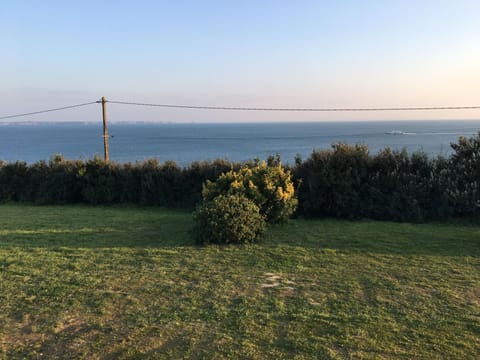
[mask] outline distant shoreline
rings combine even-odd
[[[261,125],[278,124],[330,124],[334,123],[339,124],[381,123],[393,123],[408,123],[412,124],[414,123],[443,122],[447,123],[456,122],[480,122],[480,118],[476,119],[429,119],[431,120],[419,119],[413,120],[409,119],[387,120],[332,120],[310,121],[243,121],[245,122],[236,121],[230,122],[226,121],[210,122],[184,122],[162,121],[109,121],[108,124],[121,125],[144,125],[215,125],[253,125],[257,124]],[[102,125],[101,118],[97,121],[45,121],[41,120],[35,121],[14,121],[0,122],[0,126],[31,126],[54,125]]]

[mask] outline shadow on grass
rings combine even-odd
[[[461,256],[480,257],[480,224],[468,221],[417,224],[407,223],[399,223],[365,220],[351,221],[327,219],[319,220],[308,220],[298,219],[281,226],[275,226],[270,230],[266,244],[268,246],[297,246],[310,249],[329,249],[347,252],[355,252],[409,256],[419,255],[434,256]]]
[[[297,247],[309,249],[328,249],[345,252],[410,255],[463,256],[480,257],[480,227],[449,224],[401,224],[363,221],[357,222],[338,221],[334,220],[308,221],[295,220],[288,224],[272,227],[259,246],[271,248],[286,248]],[[20,247],[35,248],[163,248],[186,247],[196,247],[190,231],[191,224],[188,218],[183,221],[146,224],[135,230],[122,227],[64,229],[60,228],[28,230],[8,230],[0,231],[0,248]]]
[[[0,219],[0,248],[24,247],[29,248],[153,248],[196,247],[191,235],[192,217],[190,212],[153,208],[127,207],[50,206],[41,207],[16,205],[2,207],[2,219]],[[346,252],[360,252],[378,254],[458,256],[480,257],[480,223],[466,221],[420,224],[398,223],[373,221],[315,220],[295,219],[283,225],[272,226],[259,246],[275,249],[297,247],[308,249],[331,250]]]
[[[137,248],[190,246],[194,245],[190,231],[192,224],[191,212],[169,210],[158,208],[123,207],[54,206],[33,206],[11,205],[0,208],[6,216],[0,219],[0,247],[14,247],[51,248],[65,247],[74,248],[115,248],[122,247]]]
[[[164,225],[161,229],[154,227],[140,231],[130,231],[123,229],[118,229],[112,228],[95,230],[91,229],[66,230],[62,229],[51,229],[51,231],[42,230],[38,231],[31,230],[27,232],[10,232],[6,234],[0,233],[0,248],[10,247],[53,248],[65,247],[72,248],[167,248],[182,246],[194,246],[195,244],[188,230],[179,231]]]

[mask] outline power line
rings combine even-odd
[[[305,112],[355,112],[378,111],[415,111],[438,110],[467,110],[480,109],[480,105],[476,106],[444,106],[422,107],[381,107],[347,108],[289,108],[259,107],[241,107],[219,106],[205,106],[187,105],[165,104],[161,104],[137,102],[106,100],[105,102],[114,104],[138,106],[187,109],[208,110],[244,111],[250,111]],[[49,109],[41,110],[32,112],[16,114],[4,116],[0,116],[0,120],[34,115],[51,112],[59,111],[101,103],[101,101],[93,101],[90,102]]]
[[[26,116],[39,114],[58,111],[64,110],[91,105],[97,103],[97,101],[93,101],[93,102],[84,103],[67,106],[57,108],[42,110],[26,113],[25,113],[3,116],[0,117],[0,120],[12,118],[14,118]]]
[[[107,102],[114,104],[155,107],[191,109],[210,110],[258,111],[279,111],[302,112],[348,112],[371,111],[413,111],[436,110],[465,110],[480,109],[480,105],[476,106],[444,106],[422,107],[381,107],[377,108],[373,107],[359,108],[295,108],[253,107],[236,107],[214,106],[177,105],[173,104],[160,104],[136,102],[121,101],[107,100]]]

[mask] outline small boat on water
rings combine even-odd
[[[393,131],[385,132],[385,134],[390,135],[403,135],[407,134],[403,131],[399,130],[391,130]]]

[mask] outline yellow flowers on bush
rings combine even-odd
[[[236,171],[230,171],[221,175],[215,182],[207,181],[203,188],[202,194],[205,201],[210,201],[220,195],[242,195],[251,200],[259,207],[261,213],[269,223],[276,223],[285,221],[295,212],[297,205],[297,200],[295,196],[295,191],[290,171],[285,170],[279,161],[268,165],[265,161],[256,161],[253,166],[245,166]]]

